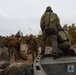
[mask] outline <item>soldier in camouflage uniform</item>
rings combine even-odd
[[[13,57],[13,48],[12,44],[13,46],[12,42],[12,38],[10,37],[6,37],[6,46],[8,49],[9,56],[10,58],[12,54]]]
[[[30,42],[30,47],[32,55],[33,60],[33,62],[36,56],[37,58],[38,52],[38,44],[36,39],[31,33],[30,37],[31,43]]]
[[[31,33],[30,36],[26,38],[26,42],[28,46],[28,54],[29,52],[33,55],[32,56],[33,62],[35,58],[38,54],[38,44],[36,39]]]
[[[14,51],[14,59],[16,60],[20,59],[20,49],[21,39],[19,38],[18,40],[16,37],[14,44],[13,43]]]
[[[52,50],[52,54],[54,59],[57,59],[59,53],[63,53],[60,51],[59,52],[57,41],[57,35],[58,29],[61,29],[60,21],[59,18],[56,13],[53,12],[51,7],[49,5],[46,9],[45,13],[43,14],[41,18],[40,25],[42,32],[41,46],[42,51],[41,54],[42,55],[44,55],[45,49],[46,40],[48,36],[50,36],[52,40],[52,45],[53,49]]]

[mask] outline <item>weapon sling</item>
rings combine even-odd
[[[50,21],[51,11],[49,15],[48,27],[48,34],[49,38],[48,36],[49,40],[49,44],[51,45],[50,39],[50,35],[49,28]]]

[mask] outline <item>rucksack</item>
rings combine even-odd
[[[58,43],[58,47],[61,49],[63,49],[70,48],[71,44],[71,42],[69,34],[67,30],[62,30],[58,31],[58,35],[57,33],[58,39],[57,38]]]

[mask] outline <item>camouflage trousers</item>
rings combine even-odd
[[[42,50],[42,52],[45,52],[45,45],[46,45],[46,40],[48,36],[52,39],[52,54],[54,54],[54,53],[58,55],[58,53],[62,53],[62,51],[60,49],[58,49],[58,42],[57,42],[57,27],[56,26],[49,26],[49,30],[48,29],[46,25],[43,31],[42,31],[42,38],[41,38],[41,50]],[[47,32],[47,31],[49,31]],[[48,32],[50,32],[48,33]]]
[[[14,48],[14,59],[16,60],[20,59],[20,50],[15,48]]]

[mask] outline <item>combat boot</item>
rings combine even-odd
[[[53,55],[53,58],[54,60],[58,58],[58,56],[57,55]]]
[[[41,53],[40,54],[40,55],[44,55],[45,53],[45,51],[43,49]]]
[[[58,54],[54,52],[53,53],[52,55],[54,60],[58,58]]]
[[[59,58],[63,56],[65,55],[62,53],[58,53],[58,58]]]

